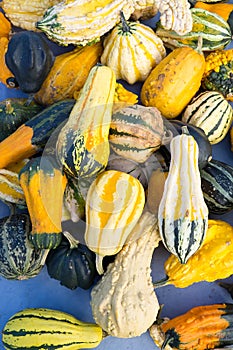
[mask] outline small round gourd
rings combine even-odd
[[[106,65],[113,69],[117,79],[125,79],[129,84],[133,84],[138,81],[145,81],[150,72],[166,55],[166,51],[162,41],[154,32],[150,27],[138,22],[130,22],[125,20],[123,13],[121,13],[121,21],[104,40],[104,50],[101,56],[101,60],[102,64]]]

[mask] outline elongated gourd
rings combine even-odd
[[[159,304],[153,286],[151,279],[151,270],[150,266],[153,252],[158,245],[160,240],[157,224],[157,217],[148,212],[144,212],[133,230],[127,243],[117,255],[113,263],[107,266],[107,270],[98,283],[93,288],[91,294],[91,303],[93,316],[96,322],[109,334],[116,337],[125,338],[129,338],[139,336],[147,330],[155,320],[159,309]]]
[[[97,63],[102,52],[102,42],[91,45],[87,45],[83,47],[78,47],[73,50],[57,56],[52,67],[38,92],[34,95],[34,99],[39,103],[45,105],[49,105],[62,100],[70,98],[74,98],[74,94],[80,91],[84,84],[92,67]]]
[[[112,170],[102,172],[91,185],[88,191],[86,201],[86,220],[85,241],[89,249],[96,253],[96,259],[97,271],[101,274],[103,273],[102,260],[105,255],[114,255],[120,251],[126,240],[142,213],[145,202],[145,195],[144,188],[138,180],[129,174],[120,171]]]
[[[189,47],[181,47],[174,50],[165,57],[151,72],[143,84],[141,91],[141,100],[143,105],[148,106],[153,106],[158,108],[164,117],[171,119],[176,118],[182,111],[198,91],[201,85],[201,82],[205,67],[205,59],[202,53],[196,51],[196,50]]]
[[[66,177],[57,163],[54,158],[47,156],[41,156],[43,157],[32,158],[21,170],[19,174],[20,183],[24,193],[27,206],[30,216],[32,224],[32,229],[29,235],[29,239],[35,248],[48,249],[56,248],[62,240],[62,229],[61,225],[63,197],[67,181]]]
[[[74,177],[94,177],[100,172],[104,170],[107,164],[109,155],[109,144],[108,137],[111,120],[114,97],[116,81],[114,72],[108,67],[100,65],[96,65],[91,70],[74,106],[69,116],[68,120],[59,133],[56,148],[57,158],[64,167],[65,171]]]
[[[185,264],[188,260],[199,248],[205,236],[208,222],[208,209],[205,203],[201,187],[201,181],[200,172],[198,166],[198,146],[195,140],[191,135],[184,133],[174,137],[170,143],[171,161],[167,179],[166,180],[163,195],[159,206],[158,213],[159,228],[162,240],[166,248],[173,254],[177,256],[181,263]]]
[[[94,348],[98,346],[102,340],[103,336],[102,330],[98,325],[81,321],[69,314],[61,311],[44,308],[28,308],[14,314],[7,322],[2,332],[2,339],[5,349],[32,349],[37,350],[46,349],[55,349],[74,350],[90,348]]]

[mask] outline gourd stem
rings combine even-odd
[[[13,108],[10,100],[6,100],[6,113],[8,114],[12,114],[14,110],[14,108]]]
[[[184,135],[190,135],[189,131],[187,126],[182,126],[181,128],[183,136]]]
[[[165,278],[155,282],[153,282],[153,287],[155,288],[167,285],[168,283],[169,285],[169,278],[167,275]]]
[[[165,339],[161,347],[161,350],[164,350],[167,345],[169,345],[169,343],[174,339],[169,335],[167,335],[166,334]]]
[[[96,254],[96,269],[99,275],[102,275],[104,273],[103,264],[103,256],[99,255],[100,254]]]
[[[120,16],[122,27],[123,34],[124,33],[130,32],[130,28],[129,25],[128,25],[124,15],[123,11],[120,11]]]
[[[46,259],[50,250],[51,249],[44,249],[44,253],[42,258],[41,261],[41,265],[44,266],[46,261]]]
[[[72,236],[73,235],[68,232],[69,231],[64,231],[63,234],[67,239],[68,240],[70,245],[70,249],[73,249],[78,247],[79,243],[79,241]]]

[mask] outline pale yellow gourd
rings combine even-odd
[[[148,212],[144,212],[133,230],[128,242],[117,255],[114,262],[110,264],[101,279],[93,288],[91,294],[91,304],[93,316],[97,324],[110,335],[121,338],[128,338],[138,336],[145,332],[152,325],[156,318],[159,310],[159,303],[156,296],[151,279],[151,270],[150,266],[153,252],[158,245],[160,240],[157,227],[157,216]]]

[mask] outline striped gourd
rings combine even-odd
[[[184,133],[174,137],[170,143],[171,161],[167,179],[166,179],[162,198],[159,207],[158,212],[159,228],[162,240],[168,251],[177,256],[181,263],[186,263],[189,258],[198,250],[205,236],[208,222],[208,209],[204,201],[203,194],[201,188],[201,180],[198,165],[198,147],[197,143],[193,137],[186,133],[186,127],[183,127]]]
[[[101,275],[103,272],[102,261],[104,256],[109,255],[114,255],[120,251],[130,233],[136,224],[143,211],[145,200],[145,194],[144,189],[139,180],[128,174],[120,171],[112,170],[108,170],[100,174],[92,183],[88,191],[86,201],[86,220],[85,241],[89,249],[96,253],[96,262],[97,270]]]
[[[129,84],[133,84],[138,81],[145,81],[150,72],[154,67],[157,64],[165,57],[166,51],[162,41],[149,26],[147,26],[139,22],[126,21],[122,12],[121,15],[121,23],[114,27],[113,29],[105,39],[103,43],[104,49],[100,59],[102,63],[112,68],[116,75],[116,79],[125,79]]]
[[[61,311],[43,308],[29,308],[18,312],[11,317],[7,322],[2,332],[2,341],[5,349],[32,349],[36,350],[47,349],[53,349],[74,350],[90,348],[94,348],[98,346],[102,339],[102,330],[98,325],[81,321],[69,314]]]
[[[220,215],[228,212],[233,209],[233,167],[227,164],[217,160],[212,160],[200,171],[201,175],[201,183],[202,189],[204,196],[205,201],[208,207],[210,213],[216,214]]]
[[[102,0],[98,1],[82,0],[71,0],[67,1],[63,1],[49,8],[45,13],[43,19],[37,23],[37,28],[43,31],[52,41],[56,41],[60,45],[66,45],[70,44],[81,45],[85,45],[88,43],[99,40],[102,35],[103,35],[113,28],[120,20],[120,11],[123,11],[127,19],[129,18],[134,9],[132,0]]]
[[[56,148],[57,156],[59,160],[64,167],[64,170],[74,177],[92,177],[104,170],[107,164],[109,156],[110,148],[108,139],[111,120],[116,81],[115,75],[111,68],[100,65],[96,65],[91,70],[66,123],[59,133]]]
[[[164,135],[164,125],[162,116],[159,110],[155,107],[147,107],[139,105],[133,105],[121,109],[113,114],[110,126],[109,137],[110,145],[114,152],[128,159],[141,163],[145,162],[153,152],[159,148],[162,142],[162,139]]]
[[[216,14],[206,10],[198,8],[192,8],[191,10],[193,21],[193,25],[192,29],[189,33],[182,35],[177,34],[175,31],[166,30],[158,23],[156,30],[156,34],[162,39],[165,46],[173,49],[179,47],[188,46],[194,48],[196,48],[198,44],[198,38],[201,37],[202,39],[202,51],[210,51],[218,49],[222,49],[226,47],[231,41],[231,30],[229,24],[220,16]]]
[[[209,140],[211,144],[216,144],[220,142],[226,135],[231,125],[233,118],[232,108],[229,102],[219,92],[213,91],[205,91],[194,98],[188,105],[184,111],[182,117],[182,121],[189,123],[198,127],[202,129],[205,133]]]

